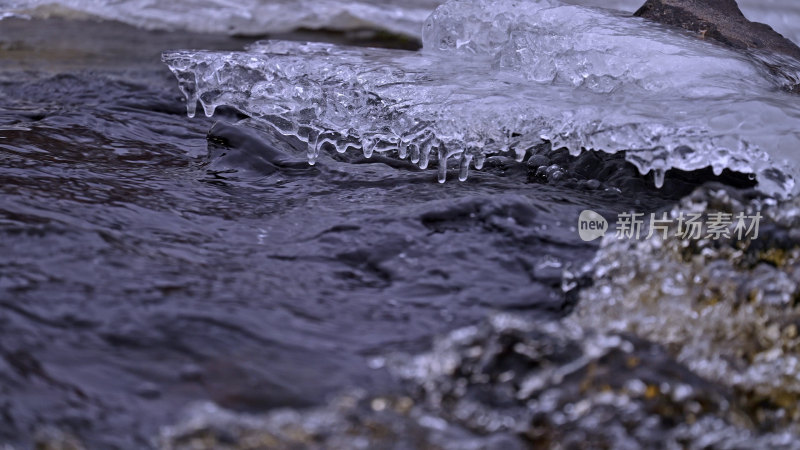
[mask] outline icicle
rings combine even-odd
[[[447,172],[447,162],[448,156],[446,148],[444,145],[440,145],[438,152],[438,182],[443,184],[446,180]]]
[[[469,175],[469,167],[473,157],[472,155],[466,152],[462,154],[460,163],[459,174],[459,181],[466,181]]]
[[[414,164],[418,163],[420,159],[420,154],[419,145],[414,143],[410,144],[409,145],[410,157],[410,161]]]
[[[192,91],[192,93],[187,96],[187,114],[189,118],[194,118],[196,115],[196,110],[198,98],[197,99],[196,91]]]
[[[660,188],[664,186],[663,185],[665,180],[665,173],[666,171],[662,168],[657,168],[653,170],[655,186],[656,188]]]
[[[401,142],[398,145],[398,157],[401,159],[406,159],[408,155],[408,148],[406,144]]]
[[[315,165],[319,150],[320,133],[316,130],[312,128],[309,131],[308,137],[307,154],[308,163],[311,165]]]
[[[376,142],[371,139],[362,139],[362,147],[363,155],[367,158],[371,158],[375,148],[376,144]]]
[[[475,157],[475,161],[474,166],[477,170],[482,170],[483,167],[485,162],[486,157],[484,154],[480,154]]]
[[[430,154],[432,150],[433,144],[429,141],[424,144],[422,149],[419,163],[419,167],[424,170],[428,167]]]
[[[210,117],[214,114],[216,107],[216,105],[212,104],[207,104],[205,101],[204,103],[201,99],[201,104],[205,113],[206,117]]]

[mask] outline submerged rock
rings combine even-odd
[[[435,449],[609,448],[622,449],[655,448],[770,448],[799,449],[797,436],[786,430],[759,430],[729,387],[705,380],[671,357],[663,347],[626,334],[596,332],[569,321],[539,321],[498,314],[485,323],[456,330],[435,342],[432,351],[414,356],[397,354],[373,359],[372,367],[387,367],[406,382],[404,392],[375,396],[357,392],[339,397],[323,407],[305,410],[281,410],[258,416],[234,413],[210,404],[196,404],[180,424],[162,429],[160,444],[163,450],[216,449],[318,448]]]
[[[634,15],[700,33],[704,37],[711,38],[733,47],[743,49],[763,49],[800,58],[800,48],[765,24],[749,21],[740,10],[735,0],[648,0]]]
[[[774,30],[767,24],[752,22],[745,17],[735,0],[648,0],[634,15],[669,25],[675,26],[698,33],[704,38],[712,39],[734,48],[741,49],[765,51],[780,55],[787,55],[800,62],[800,47]],[[800,83],[794,74],[774,64],[767,64],[771,71],[790,80],[789,90],[795,92],[800,91]]]

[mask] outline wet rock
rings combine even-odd
[[[279,172],[302,173],[317,173],[317,169],[308,165],[306,161],[292,156],[297,151],[297,143],[279,133],[259,130],[243,125],[231,125],[224,122],[217,122],[208,133],[209,162],[207,168],[208,173],[217,176],[233,173],[244,175],[264,176]]]
[[[733,389],[736,402],[760,429],[799,431],[800,427],[800,367],[796,353],[800,350],[800,239],[792,233],[800,224],[800,203],[797,199],[781,202],[729,188],[707,187],[698,190],[666,214],[673,221],[664,239],[658,230],[652,238],[638,240],[618,239],[612,234],[607,235],[590,271],[595,284],[580,294],[581,299],[572,319],[583,326],[609,333],[629,333],[662,345],[680,362],[702,377]],[[702,215],[704,223],[699,239],[684,238],[677,226],[681,215],[687,218],[695,214]],[[749,218],[761,215],[757,238],[754,231],[740,239],[735,230],[739,213]],[[717,238],[709,231],[712,217],[719,217],[726,235]],[[749,229],[754,219],[745,219]]]
[[[800,48],[791,41],[776,32],[768,25],[749,21],[740,10],[735,0],[648,0],[634,15],[669,25],[676,26],[699,33],[702,37],[716,40],[734,48],[745,49],[763,49],[800,58]]]
[[[507,315],[498,315],[486,323],[458,330],[436,342],[432,352],[408,358],[389,358],[388,365],[397,375],[411,382],[410,397],[446,422],[483,435],[512,432],[522,437],[530,448],[797,448],[790,433],[758,433],[736,400],[730,388],[709,382],[672,358],[662,346],[628,335],[597,332],[568,321],[529,321]]]
[[[697,33],[703,38],[712,39],[726,45],[737,49],[763,51],[779,55],[785,55],[795,59],[794,63],[800,62],[800,48],[791,41],[772,29],[769,25],[749,21],[740,10],[735,0],[648,0],[634,15],[668,25],[679,27]],[[789,79],[790,83],[787,89],[796,93],[800,90],[800,84],[797,77],[796,67],[788,69],[783,64],[772,61],[763,61],[771,72]],[[793,61],[785,61],[791,68]]]
[[[400,449],[565,448],[798,448],[796,437],[788,433],[759,433],[735,401],[732,390],[703,379],[669,356],[661,346],[630,336],[594,332],[567,321],[531,321],[508,315],[498,315],[479,325],[459,329],[438,340],[431,352],[415,355],[397,354],[379,358],[373,367],[387,367],[406,382],[402,392],[380,395],[353,392],[341,396],[324,406],[307,410],[283,409],[259,416],[230,412],[208,403],[194,405],[180,424],[162,429],[161,448],[165,450],[193,449],[352,448]]]

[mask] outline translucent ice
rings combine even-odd
[[[779,91],[778,81],[750,57],[645,21],[609,10],[563,4],[557,0],[452,1],[439,7],[424,23],[422,52],[351,48],[330,45],[272,41],[257,43],[244,52],[175,51],[163,55],[187,97],[190,116],[199,100],[208,116],[220,105],[231,106],[261,122],[309,143],[308,158],[313,163],[321,150],[356,148],[368,155],[390,151],[426,167],[431,158],[441,161],[439,179],[444,180],[448,158],[459,160],[459,178],[465,179],[471,159],[511,150],[523,157],[526,150],[544,140],[577,154],[586,149],[621,152],[644,173],[654,169],[659,174],[671,168],[690,170],[711,166],[718,172],[725,168],[757,175],[762,190],[769,193],[793,193],[800,145],[800,106],[796,97]]]

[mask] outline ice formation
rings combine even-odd
[[[179,0],[166,2],[147,0],[0,0],[0,19],[4,14],[40,17],[97,17],[108,20],[116,20],[147,29],[181,29],[190,31],[244,34],[258,34],[288,32],[299,28],[343,30],[364,28],[381,29],[412,37],[418,37],[421,23],[441,1],[435,0],[248,0],[239,1],[217,0]]]
[[[309,143],[308,159],[313,163],[322,148],[330,146],[341,152],[352,146],[369,156],[374,152],[394,152],[426,167],[431,154],[439,161],[439,180],[444,181],[448,158],[459,162],[459,179],[465,179],[472,161],[477,169],[486,155],[513,150],[521,160],[529,148],[545,139],[576,154],[586,149],[625,153],[643,174],[653,170],[658,185],[667,169],[695,170],[710,165],[718,172],[725,168],[758,175],[762,190],[771,193],[786,193],[794,190],[795,152],[800,146],[800,106],[794,97],[779,91],[764,69],[746,56],[644,21],[601,9],[563,4],[556,0],[452,1],[438,8],[424,24],[422,52],[351,48],[325,44],[263,41],[242,52],[177,51],[164,54],[164,59],[178,78],[192,116],[198,99],[208,116],[220,105],[230,106],[286,134],[295,135]]]

